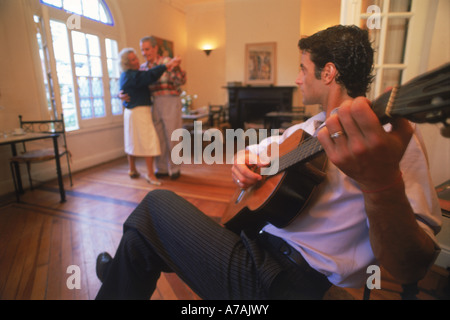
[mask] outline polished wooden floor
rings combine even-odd
[[[30,299],[43,300],[87,300],[94,299],[101,284],[95,275],[95,261],[98,254],[104,250],[114,254],[121,236],[122,223],[143,197],[151,190],[155,188],[147,183],[143,178],[132,180],[127,177],[127,163],[125,157],[75,174],[73,188],[65,181],[67,196],[66,203],[60,203],[57,185],[54,181],[42,184],[34,190],[28,190],[21,198],[21,202],[17,203],[14,196],[4,197],[0,203],[0,300],[26,300]],[[219,220],[235,188],[230,177],[230,165],[184,165],[182,170],[183,174],[178,180],[163,179],[163,188],[170,189],[187,199],[208,215]],[[200,298],[174,274],[162,273],[152,300],[195,300]],[[449,297],[443,294],[448,281],[448,271],[438,268],[433,268],[421,284],[420,299],[444,299]],[[371,299],[399,299],[401,287],[388,277],[384,277],[381,290],[372,291]],[[362,299],[362,290],[341,290],[333,287],[326,299]],[[80,288],[68,289],[73,284],[71,266],[79,266]],[[144,173],[144,164],[140,162],[138,167]]]

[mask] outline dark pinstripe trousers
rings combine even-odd
[[[124,225],[124,233],[114,258],[106,270],[103,282],[96,299],[149,299],[154,291],[161,272],[174,272],[196,292],[203,299],[227,300],[238,299],[272,299],[305,298],[320,299],[329,285],[326,281],[317,280],[315,275],[308,274],[257,238],[250,238],[243,233],[239,235],[223,227],[204,214],[186,200],[167,190],[156,190],[149,193],[127,219]]]

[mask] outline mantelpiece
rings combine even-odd
[[[285,86],[229,86],[224,88],[228,89],[229,107],[229,120],[231,125],[234,129],[239,128],[244,128],[244,122],[251,122],[263,120],[266,113],[274,111],[280,111],[287,112],[292,110],[293,90],[297,87]]]

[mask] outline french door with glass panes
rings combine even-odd
[[[427,36],[433,32],[434,27],[433,23],[437,8],[438,0],[341,0],[341,24],[353,24],[368,30],[375,52],[375,78],[367,97],[373,99],[381,94],[387,88],[403,83],[421,73],[427,71],[427,67],[431,37]]]
[[[105,35],[105,30],[113,27],[112,16],[107,16],[106,4],[99,0],[95,2],[80,2],[80,6],[70,6],[74,3],[66,0],[64,2],[47,0],[42,3],[34,16],[36,38],[38,43],[47,101],[46,108],[53,117],[58,117],[59,113],[63,112],[67,131],[116,122],[121,122],[122,108],[120,99],[118,98],[120,73],[117,40]],[[80,20],[79,27],[75,22],[73,26],[69,23],[72,17],[69,9],[82,11],[76,13],[90,14],[90,19],[94,19],[96,11],[101,13],[97,18],[98,22],[94,21]]]

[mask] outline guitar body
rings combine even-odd
[[[281,172],[271,176],[263,176],[263,180],[257,184],[245,190],[238,189],[233,196],[222,218],[222,223],[229,229],[237,233],[242,229],[253,228],[259,228],[268,222],[280,228],[287,225],[301,212],[308,202],[317,186],[325,177],[325,168],[327,161],[326,153],[318,153],[314,158],[307,162],[303,163],[298,163]],[[294,133],[281,144],[279,146],[279,156],[282,157],[299,146],[305,138],[310,135],[300,130]]]

